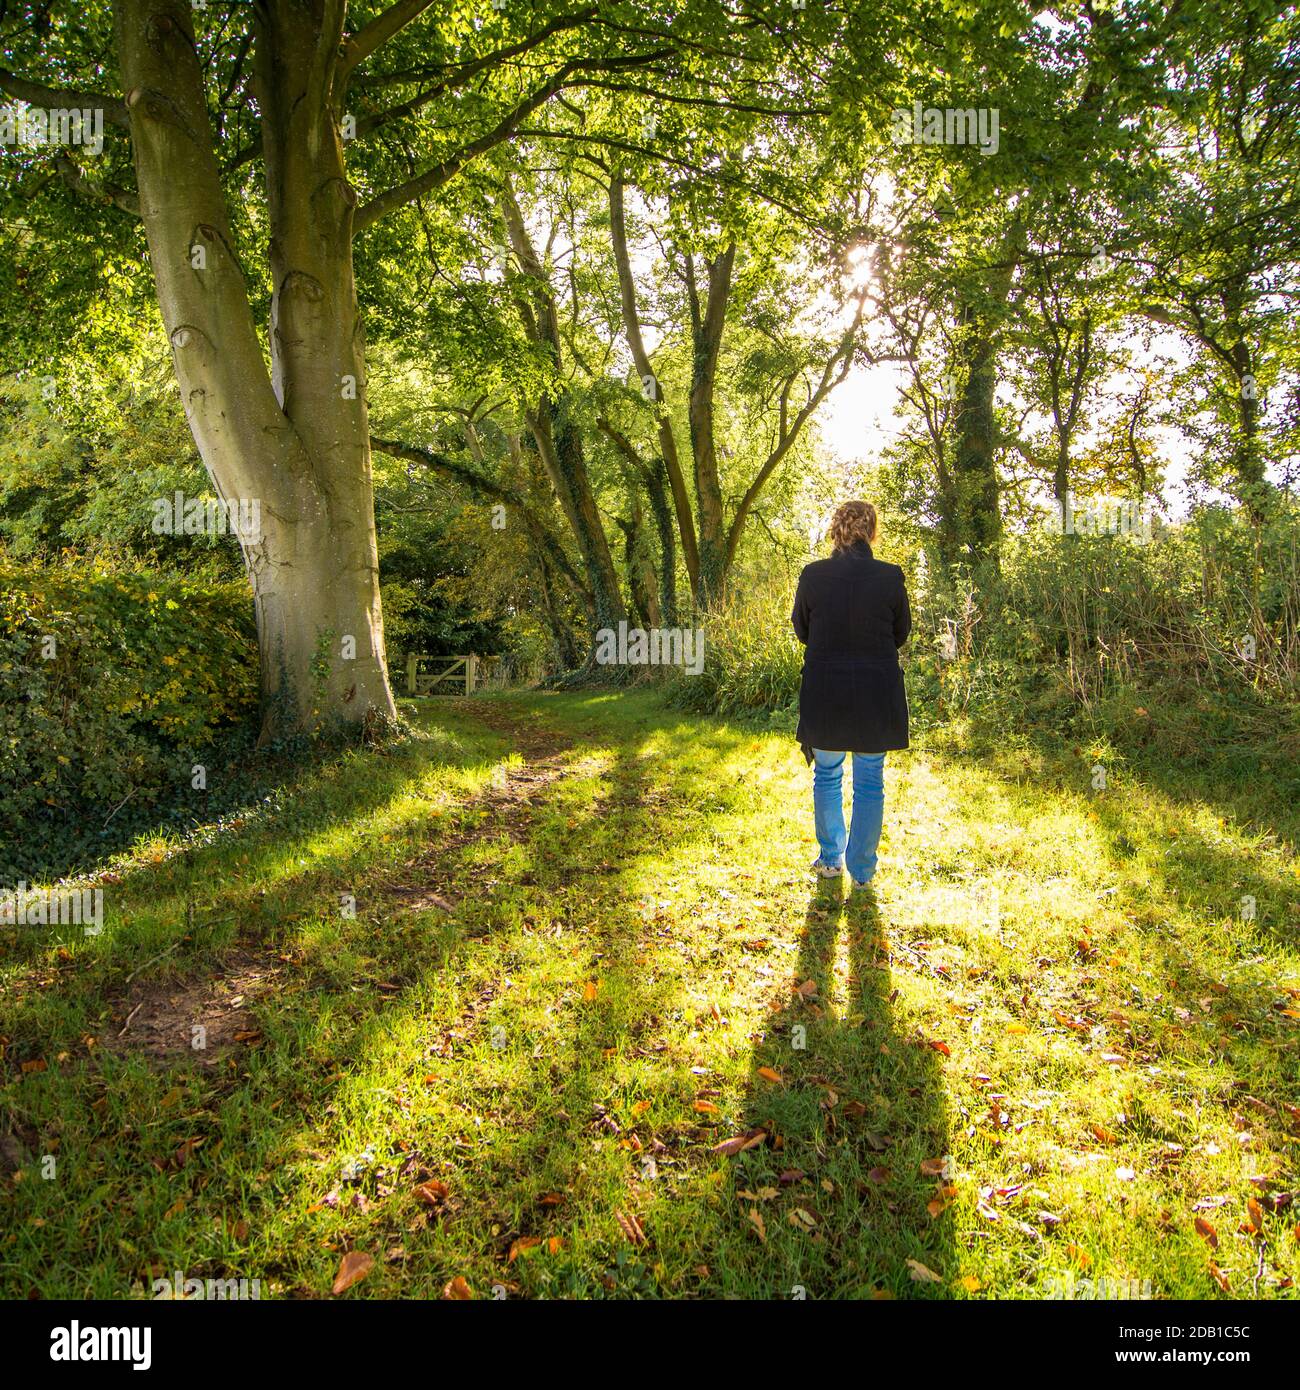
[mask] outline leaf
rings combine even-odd
[[[1206,1240],[1212,1248],[1218,1248],[1218,1237],[1217,1232],[1213,1225],[1202,1217],[1197,1217],[1194,1224],[1195,1232]]]
[[[418,1200],[431,1207],[437,1207],[446,1200],[450,1192],[449,1185],[437,1179],[431,1179],[416,1186],[413,1190]]]
[[[442,1299],[452,1301],[471,1301],[474,1296],[468,1283],[463,1276],[456,1276],[443,1287],[442,1294]]]
[[[1066,1252],[1078,1263],[1081,1268],[1085,1268],[1091,1265],[1092,1259],[1091,1255],[1086,1251],[1076,1245],[1071,1243],[1066,1245]]]
[[[518,1238],[511,1244],[508,1256],[507,1263],[513,1263],[520,1254],[541,1245],[541,1237],[533,1236],[524,1236]]]
[[[719,1110],[718,1106],[711,1102],[702,1100],[697,1100],[693,1102],[693,1108],[698,1112],[708,1114],[718,1114]]]
[[[942,1041],[934,1040],[929,1040],[929,1047],[946,1057],[951,1057],[951,1051],[948,1045]]]
[[[751,1208],[745,1213],[748,1219],[756,1231],[761,1240],[766,1243],[766,1231],[765,1224],[761,1215],[757,1208]]]
[[[1232,1290],[1231,1286],[1225,1275],[1212,1260],[1208,1266],[1209,1272],[1216,1283],[1224,1293],[1231,1294]]]
[[[375,1263],[373,1257],[362,1251],[350,1251],[343,1257],[331,1291],[334,1296],[341,1294],[367,1276]]]
[[[966,1275],[956,1281],[954,1286],[963,1290],[969,1293],[974,1293],[978,1291],[983,1287],[979,1279],[972,1275]]]
[[[769,1081],[779,1084],[784,1084],[783,1079],[779,1073],[775,1069],[765,1066],[758,1069],[758,1075]]]
[[[1252,1230],[1258,1235],[1263,1229],[1263,1213],[1260,1204],[1254,1197],[1249,1197],[1246,1204]]]
[[[945,1174],[947,1162],[945,1157],[922,1160],[920,1164],[920,1174],[925,1177],[941,1177]]]
[[[763,1143],[768,1138],[765,1130],[759,1129],[743,1135],[735,1136],[711,1147],[711,1151],[726,1156],[733,1156]]]
[[[634,1215],[618,1210],[615,1214],[615,1218],[624,1234],[633,1245],[642,1245],[646,1243],[646,1237],[640,1223]]]
[[[911,1279],[917,1282],[942,1282],[941,1277],[928,1267],[916,1260],[908,1258],[906,1262]]]
[[[588,981],[584,984],[583,993],[584,1002],[592,1002],[596,999],[598,991],[598,986],[597,982]]]
[[[1091,1132],[1098,1141],[1104,1144],[1113,1144],[1118,1142],[1116,1135],[1099,1124],[1093,1124],[1089,1127]]]

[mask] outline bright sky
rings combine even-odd
[[[882,449],[898,435],[903,425],[895,410],[901,405],[900,388],[907,379],[907,368],[900,364],[881,364],[873,368],[855,367],[843,383],[828,399],[818,417],[823,442],[837,463],[848,464],[856,460],[875,461]],[[1173,429],[1159,428],[1153,433],[1164,470],[1163,497],[1171,518],[1187,514],[1187,500],[1183,486],[1189,461],[1186,440]],[[1171,334],[1156,345],[1167,354],[1179,359],[1185,351],[1175,335]]]

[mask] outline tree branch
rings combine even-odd
[[[122,98],[75,89],[56,90],[0,69],[0,90],[17,100],[45,109],[86,108],[103,109],[105,121],[128,131],[130,123],[125,103]]]

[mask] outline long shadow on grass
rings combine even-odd
[[[513,1273],[504,1241],[540,1228],[546,1191],[581,1177],[595,1138],[606,1131],[611,1154],[623,1155],[601,1120],[620,1111],[624,1076],[614,1052],[642,1050],[683,988],[680,978],[652,982],[637,968],[635,943],[641,924],[609,867],[629,876],[669,850],[686,828],[643,798],[645,731],[620,740],[609,795],[548,826],[545,836],[501,853],[501,888],[484,892],[484,840],[455,846],[441,870],[467,890],[454,920],[432,911],[374,920],[361,903],[355,921],[334,921],[325,940],[329,958],[341,960],[333,982],[314,971],[257,1010],[264,1041],[209,1076],[182,1064],[151,1070],[136,1059],[73,1060],[22,1080],[21,1111],[32,1134],[61,1133],[63,1184],[23,1183],[15,1227],[25,1235],[10,1264],[28,1270],[30,1285],[5,1281],[17,1293],[122,1296],[148,1260],[198,1276],[271,1276],[292,1291],[318,1291],[330,1278],[317,1251],[325,1235],[342,1248],[389,1250],[405,1239],[413,1246],[397,1287],[427,1289],[468,1270],[477,1287]],[[604,981],[595,1009],[580,995],[555,1002],[572,1016],[573,1054],[542,1057],[493,1092],[490,1069],[476,1072],[466,1051],[491,1060],[491,1010],[504,960],[492,941],[470,951],[473,937],[494,936],[517,949],[529,917],[562,917],[594,899],[607,911],[598,931],[565,941],[593,950],[593,973]],[[440,1212],[426,1239],[409,1237],[414,1181],[444,1174],[454,1179],[454,1205],[501,1218],[492,1237],[457,1234],[455,1211]],[[451,1152],[430,1150],[408,1115],[413,1094],[445,1083],[450,1087],[446,1105],[468,1131]],[[371,1133],[376,1112],[401,1148],[375,1156],[386,1175],[340,1188],[337,1176],[353,1132]],[[27,1050],[41,1048],[49,1021],[20,1008]],[[476,1134],[469,1116],[504,1107],[510,1122]],[[562,1151],[548,1157],[555,1111],[569,1104]],[[558,1291],[586,1291],[592,1272],[574,1267]],[[375,786],[373,810],[402,789]],[[97,1234],[110,1207],[117,1242]],[[720,756],[740,740],[720,731],[715,740]],[[274,933],[280,947],[293,947],[298,930]],[[534,1038],[508,1037],[507,1049],[535,1046]],[[543,801],[566,797],[563,783],[546,791]],[[391,1203],[377,1190],[380,1183],[400,1192]],[[394,1288],[376,1275],[365,1291]],[[332,1181],[334,1199],[318,1210]]]
[[[758,1195],[746,1219],[756,1227],[761,1220],[771,1284],[767,1296],[825,1298],[869,1297],[886,1289],[896,1298],[943,1292],[952,1239],[940,1167],[948,1148],[945,1092],[936,1052],[903,1032],[896,1021],[888,945],[874,895],[855,890],[846,903],[837,879],[815,888],[808,906],[797,964],[786,998],[754,1053],[755,1078],[749,1111],[751,1128],[767,1138],[736,1158],[735,1188]],[[844,1008],[836,1007],[835,963],[840,930],[847,932],[848,988]],[[722,1258],[746,1258],[734,1248]]]

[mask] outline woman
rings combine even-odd
[[[867,887],[874,873],[883,820],[883,765],[886,751],[908,747],[908,707],[897,652],[909,636],[911,619],[903,572],[898,566],[874,559],[871,547],[877,532],[876,510],[870,503],[854,500],[839,506],[831,521],[832,557],[806,565],[799,579],[792,616],[793,629],[806,648],[801,687],[798,738],[807,761],[814,763],[813,800],[819,855],[812,868],[823,877],[838,876],[846,866],[856,887]],[[847,753],[853,753],[853,799],[850,829],[846,836],[842,800],[843,765]]]

